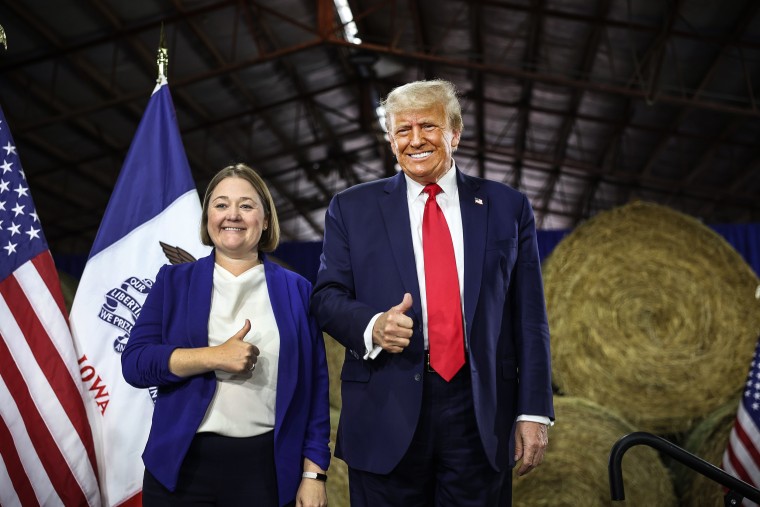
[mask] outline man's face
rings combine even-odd
[[[458,146],[461,132],[452,130],[449,126],[442,103],[427,108],[400,112],[389,116],[389,132],[391,148],[405,174],[420,184],[435,183],[451,167],[453,150]]]

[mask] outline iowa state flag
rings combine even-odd
[[[201,211],[200,202],[181,140],[169,89],[164,80],[154,91],[132,142],[103,218],[74,298],[70,320],[71,328],[77,347],[81,376],[86,392],[86,404],[94,435],[104,505],[140,505],[144,469],[141,457],[151,424],[155,391],[135,389],[125,382],[122,375],[120,357],[159,268],[170,261],[165,251],[178,248],[197,258],[211,251],[200,243],[199,230]]]
[[[66,319],[66,313],[58,277],[9,128],[0,108],[0,256],[0,505],[49,506],[100,506],[96,460],[90,428],[85,410],[76,353]]]

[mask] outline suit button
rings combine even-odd
[[[421,379],[421,374],[417,373],[416,375],[415,373],[414,380],[416,381],[420,381]]]

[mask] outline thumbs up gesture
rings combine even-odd
[[[405,293],[401,303],[391,308],[387,311],[380,315],[374,324],[372,334],[374,344],[380,346],[384,350],[391,353],[400,353],[409,345],[411,337],[413,333],[413,320],[405,314],[412,306],[413,302],[411,294]]]
[[[251,323],[247,318],[242,328],[225,342],[216,347],[218,365],[216,369],[235,374],[244,373],[252,371],[255,367],[260,350],[255,346],[243,340],[251,328]]]

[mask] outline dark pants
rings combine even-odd
[[[232,507],[239,506],[278,507],[278,496],[274,457],[273,431],[259,436],[243,438],[227,437],[211,433],[200,433],[196,435],[182,464],[176,490],[172,493],[162,485],[146,470],[144,477],[142,498],[144,507],[217,506]]]
[[[465,366],[448,384],[435,372],[425,372],[422,407],[419,422],[409,448],[399,464],[386,476],[349,468],[349,488],[352,507],[507,507],[511,505],[511,470],[496,472],[490,465],[482,447],[475,418],[469,369]]]

